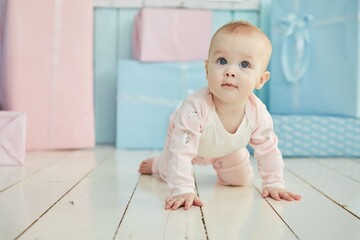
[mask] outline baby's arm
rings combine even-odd
[[[263,181],[262,198],[270,197],[278,201],[282,199],[290,201],[295,200],[300,200],[301,196],[297,194],[287,191],[284,184],[283,174],[284,164],[281,152],[278,148],[278,141],[277,137],[273,131],[273,123],[270,115],[263,104],[258,104],[255,113],[255,128],[251,136],[250,144],[254,149],[254,157],[258,160],[259,172]]]
[[[169,150],[168,148],[170,158],[169,160],[167,182],[172,191],[171,196],[165,200],[165,209],[170,209],[175,210],[182,206],[184,206],[185,211],[193,205],[198,206],[202,206],[202,202],[196,194],[195,183],[193,175],[193,171],[192,160],[197,156],[203,121],[203,112],[197,101],[186,101],[174,116],[171,134],[171,140],[169,144]]]

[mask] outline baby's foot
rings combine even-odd
[[[139,169],[139,173],[142,174],[146,175],[150,175],[152,174],[152,170],[153,158],[149,158],[141,162]]]

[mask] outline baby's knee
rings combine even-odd
[[[220,176],[218,176],[218,180],[220,184],[227,186],[243,186],[248,185],[250,184],[252,179],[252,175],[250,174],[234,175],[230,174],[228,175],[224,174]]]

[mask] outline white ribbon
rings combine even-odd
[[[310,51],[309,47],[310,43],[308,28],[309,22],[313,19],[313,15],[307,15],[304,17],[299,17],[294,14],[290,14],[283,19],[279,22],[284,30],[284,35],[281,50],[281,64],[284,75],[287,82],[293,83],[299,81],[303,77],[306,72],[307,68]],[[290,57],[289,50],[291,47],[295,47],[295,59],[291,60]],[[294,40],[295,45],[291,44]]]

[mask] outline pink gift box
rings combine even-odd
[[[190,61],[203,60],[207,59],[208,49],[211,37],[212,15],[210,11],[200,10],[174,9],[165,9],[143,8],[135,17],[133,33],[133,58],[142,61]]]
[[[23,165],[25,160],[25,148],[26,118],[26,114],[21,112],[0,111],[0,165]]]
[[[92,65],[93,61],[93,18],[92,14],[93,10],[92,0],[35,0],[31,1],[19,0],[12,0],[7,2],[7,18],[5,40],[4,62],[6,70],[0,82],[0,95],[2,99],[1,105],[4,110],[27,112],[27,149],[37,150],[86,148],[94,146],[93,79]]]

